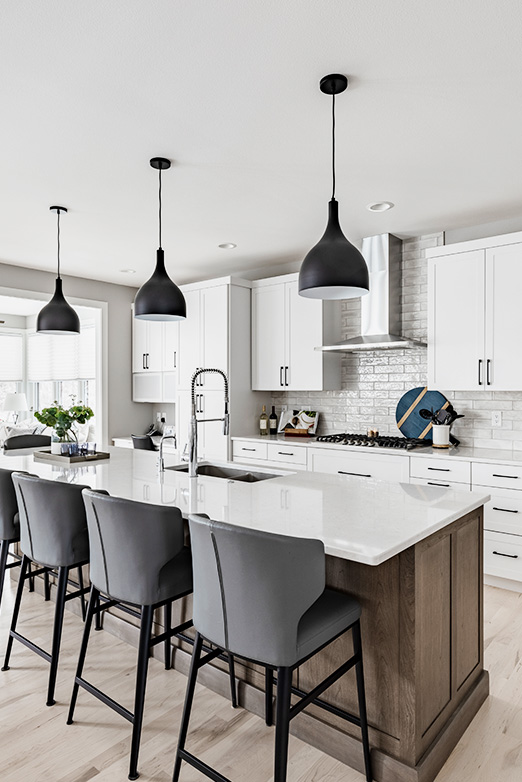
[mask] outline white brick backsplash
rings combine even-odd
[[[427,357],[425,348],[343,354],[342,361],[342,386],[340,390],[327,392],[273,392],[271,403],[279,410],[284,403],[290,408],[315,409],[321,413],[319,432],[328,433],[345,431],[364,432],[371,426],[376,426],[382,434],[397,434],[395,411],[398,400],[408,389],[427,384]],[[522,392],[456,391],[440,389],[466,418],[457,420],[453,430],[464,446],[522,450]],[[425,256],[425,249],[443,245],[444,237],[443,232],[404,240],[402,262],[402,284],[400,298],[402,313],[402,332],[405,336],[425,342],[427,338],[427,264]],[[342,340],[360,334],[360,299],[351,299],[341,302]],[[491,411],[502,411],[502,427],[491,428]]]

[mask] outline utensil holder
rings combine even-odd
[[[444,425],[434,425],[432,428],[432,444],[434,448],[440,448],[445,449],[449,448],[450,444],[449,440],[450,430],[450,425]]]

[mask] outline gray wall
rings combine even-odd
[[[301,393],[291,392],[273,394],[272,402],[279,410],[284,403],[293,408],[319,410],[322,414],[319,428],[321,432],[365,432],[369,426],[377,427],[382,434],[399,434],[395,421],[396,403],[407,389],[427,385],[427,356],[425,347],[416,349],[380,351],[363,354],[343,354],[342,388],[338,391]],[[451,400],[457,411],[466,415],[454,425],[453,431],[464,445],[505,449],[522,449],[522,392],[455,392],[450,389],[439,389]],[[402,276],[402,322],[404,335],[425,341],[427,337],[427,265],[425,249],[444,244],[444,235],[440,233],[405,240],[403,245]],[[342,339],[357,336],[360,326],[360,300],[343,301]],[[502,412],[502,426],[496,429],[491,427],[491,414],[494,409]]]
[[[144,431],[151,421],[152,405],[132,402],[131,373],[131,313],[130,308],[136,292],[136,288],[69,276],[64,276],[64,291],[66,296],[108,302],[108,420],[109,438]],[[0,263],[0,286],[3,287],[43,293],[51,297],[54,290],[55,274]]]

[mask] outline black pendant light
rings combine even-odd
[[[67,213],[67,209],[61,206],[51,206],[49,210],[57,213],[57,277],[55,283],[55,292],[53,297],[49,303],[42,308],[37,317],[36,331],[39,333],[58,334],[66,335],[80,333],[80,321],[78,316],[74,309],[67,302],[62,291],[62,280],[60,276],[60,212]]]
[[[360,251],[346,239],[339,224],[338,203],[335,198],[335,95],[344,91],[348,84],[347,78],[340,74],[332,74],[321,78],[320,89],[324,93],[332,96],[332,197],[329,203],[327,227],[323,237],[307,254],[301,266],[299,277],[299,294],[305,297],[319,299],[343,299],[359,297],[369,292],[369,277],[367,265]]]
[[[182,320],[186,318],[186,305],[184,297],[180,289],[170,278],[165,268],[161,229],[162,229],[161,175],[162,171],[170,168],[171,164],[169,160],[161,157],[155,157],[150,160],[150,166],[159,171],[159,248],[157,252],[156,267],[151,277],[142,286],[136,295],[134,302],[134,317],[145,320],[168,321]]]

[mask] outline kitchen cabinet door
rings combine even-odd
[[[133,383],[133,402],[159,402],[163,401],[163,381],[161,372],[143,372],[139,373],[133,373],[132,379]]]
[[[149,321],[133,318],[132,323],[133,363],[133,372],[142,372],[147,371],[158,372],[162,372],[163,356],[163,340],[164,326],[163,322],[157,321]]]
[[[323,390],[323,353],[314,349],[322,345],[323,337],[322,317],[323,302],[299,296],[298,291],[298,280],[285,284],[287,332],[287,351],[285,379],[287,390]]]
[[[146,357],[148,342],[148,334],[147,321],[135,319],[132,313],[132,372],[144,372],[146,369]]]
[[[163,348],[163,356],[162,369],[166,372],[177,372],[178,367],[179,345],[179,330],[180,322],[172,321],[168,321],[164,323]]]
[[[179,349],[178,372],[178,383],[180,389],[190,389],[191,378],[196,368],[202,367],[200,321],[200,290],[184,292],[187,311],[186,321],[179,321]]]
[[[215,420],[204,423],[198,424],[198,435],[202,435],[201,449],[197,449],[201,458],[210,461],[227,461],[229,457],[228,450],[229,438],[223,435],[223,422],[219,420]],[[199,408],[201,412],[198,414],[198,418],[207,419],[218,419],[223,417],[224,411],[224,396],[223,391],[213,391],[204,389],[200,394]]]
[[[227,373],[228,367],[228,286],[222,285],[201,290],[200,315],[200,323],[202,343],[203,367],[208,368],[217,368]],[[211,390],[218,390],[223,388],[223,380],[218,374],[205,374],[201,379],[203,388]],[[249,328],[247,323],[244,328]]]
[[[334,449],[319,449],[309,448],[309,469],[315,472],[353,476],[363,479],[374,479],[405,482],[409,482],[409,460],[407,456],[391,455],[373,451],[371,453],[358,451]]]
[[[522,308],[520,298],[520,291],[522,287],[522,244],[513,244],[486,250],[486,337],[485,358],[486,362],[485,387],[490,390],[522,390],[522,363],[518,358],[518,341],[522,332]]]
[[[479,390],[486,387],[486,367],[484,347],[485,333],[485,254],[482,249],[430,259],[428,271],[428,384],[430,388],[440,390]]]
[[[276,390],[284,387],[284,374],[286,363],[285,343],[286,337],[286,314],[285,310],[286,292],[284,282],[252,289],[252,390]]]

